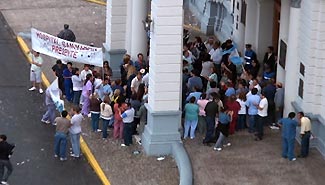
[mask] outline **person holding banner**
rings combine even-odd
[[[43,63],[43,60],[41,56],[40,57],[40,53],[33,50],[32,52],[28,52],[28,54],[31,59],[30,77],[30,81],[32,82],[32,86],[29,90],[29,91],[33,91],[36,90],[36,85],[40,86],[39,87],[39,93],[42,94],[43,92],[41,82],[41,76],[42,70],[41,72],[41,67]]]

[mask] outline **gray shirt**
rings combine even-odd
[[[276,91],[274,99],[275,105],[277,107],[283,107],[284,105],[284,88],[278,88]]]

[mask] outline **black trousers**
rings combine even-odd
[[[261,140],[263,138],[264,132],[264,124],[267,120],[267,117],[263,117],[259,115],[257,115],[256,130],[257,134],[256,132],[256,137]]]
[[[132,130],[133,124],[131,123],[124,123],[123,136],[124,140],[124,144],[128,146],[131,144],[133,144],[132,139]]]

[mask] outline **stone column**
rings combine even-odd
[[[247,3],[246,17],[245,34],[245,43],[243,44],[252,44],[254,50],[257,44],[257,25],[255,24],[259,24],[257,22],[257,4],[256,0],[249,0],[251,1],[246,1]]]
[[[182,46],[183,0],[152,0],[151,5],[151,14],[152,18],[150,46],[150,59],[149,92],[148,103],[147,107],[148,111],[148,123],[145,128],[142,138],[142,142],[145,152],[149,155],[157,155],[172,154],[172,143],[181,142],[180,135],[178,130],[181,119],[180,103],[181,97],[181,77],[182,55]]]
[[[127,13],[126,30],[126,41],[125,48],[128,54],[129,53],[131,52],[132,38],[132,5],[133,0],[127,0]]]
[[[126,52],[125,47],[126,32],[127,8],[127,0],[107,0],[107,4],[106,9],[107,7],[106,20],[106,42],[103,44],[104,48],[104,58],[109,61],[113,72],[113,79],[120,78],[120,70],[119,66],[122,61],[123,56]]]
[[[284,115],[286,115],[291,111],[293,111],[292,103],[295,99],[298,94],[297,95],[298,89],[297,83],[298,85],[299,83],[298,72],[299,72],[298,67],[299,62],[298,59],[298,54],[299,56],[298,49],[299,32],[300,14],[300,7],[295,6],[295,7],[291,6],[290,9],[290,14],[289,23],[287,52],[286,61],[285,72],[286,70],[285,79],[285,100]]]
[[[136,0],[138,1],[133,1],[132,6],[132,35],[131,40],[132,38],[131,45],[131,49],[130,53],[133,60],[137,60],[137,54],[139,53],[143,53],[146,58],[147,54],[147,37],[146,33],[144,29],[144,26],[142,21],[145,20],[148,14],[147,9],[148,11],[148,0]]]

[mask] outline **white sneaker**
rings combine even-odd
[[[66,161],[68,159],[66,158],[62,158],[61,156],[60,161]]]
[[[121,144],[122,148],[123,147],[127,146],[125,144]]]
[[[102,130],[101,129],[97,129],[96,132],[102,132]]]
[[[58,154],[57,156],[55,153],[54,158],[58,158]]]
[[[43,92],[43,90],[41,89],[39,89],[39,93],[42,94]]]
[[[36,90],[36,87],[32,86],[34,87],[32,87],[29,89],[27,90],[32,91]]]
[[[10,185],[5,181],[1,181],[1,184],[4,185]]]
[[[298,159],[294,158],[289,161],[296,161]]]
[[[223,148],[218,148],[214,147],[213,150],[217,151],[221,151],[222,149]]]
[[[231,146],[231,143],[228,143],[222,146],[227,147]]]

